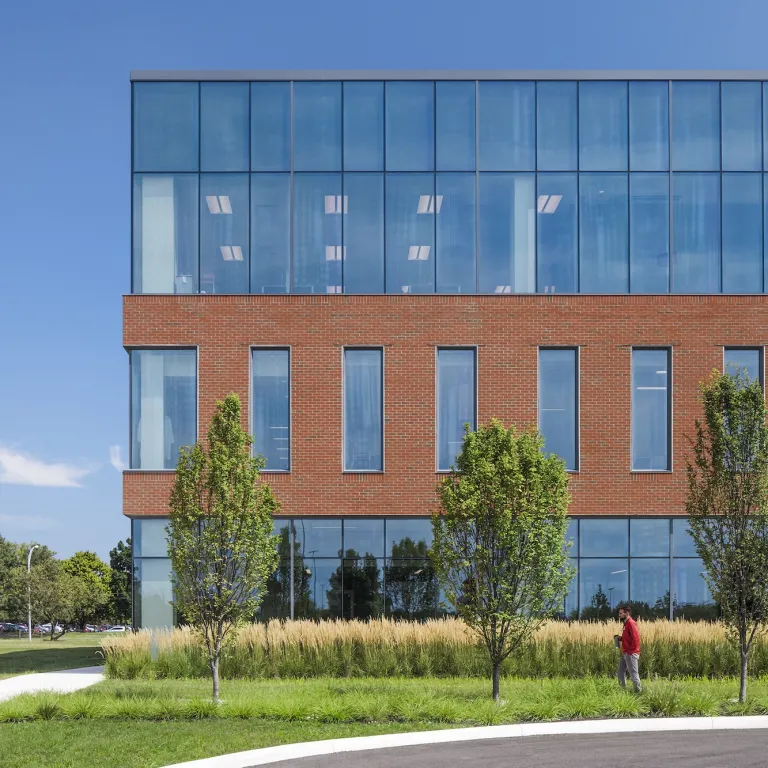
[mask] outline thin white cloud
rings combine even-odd
[[[63,463],[47,463],[22,452],[0,447],[0,484],[25,485],[44,487],[81,487],[80,480],[90,473],[95,469]]]
[[[109,447],[109,456],[111,465],[119,472],[121,472],[126,469],[126,464],[122,458],[121,451],[121,447],[118,445],[114,445]]]
[[[37,515],[15,515],[0,513],[0,525],[21,532],[45,532],[61,528],[63,523],[60,520],[49,517]]]

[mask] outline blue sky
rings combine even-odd
[[[764,40],[768,6],[757,1],[647,0],[641,3],[552,0],[545,2],[427,0],[279,0],[165,0],[117,2],[29,0],[5,5],[0,28],[0,534],[19,542],[35,538],[67,556],[80,549],[93,549],[103,557],[130,529],[121,512],[120,460],[127,456],[127,357],[121,346],[121,295],[129,289],[129,73],[130,69],[410,68],[468,69],[621,68],[768,68]]]

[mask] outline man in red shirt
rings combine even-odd
[[[618,671],[618,680],[622,688],[626,688],[626,676],[628,672],[636,693],[641,693],[641,686],[638,667],[640,650],[640,634],[636,623],[631,616],[631,608],[627,605],[621,605],[618,612],[619,618],[623,625],[623,631],[621,636],[614,636],[619,642],[621,653]]]

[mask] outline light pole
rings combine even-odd
[[[28,639],[30,643],[32,640],[31,608],[31,582],[30,578],[31,568],[31,560],[32,552],[40,545],[34,545],[29,549],[27,563],[28,585]]]

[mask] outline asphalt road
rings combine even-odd
[[[471,766],[475,768],[766,768],[768,764],[768,730],[743,730],[737,731],[652,733],[534,737],[508,739],[496,739],[346,753],[290,761],[290,765],[300,768],[451,768],[455,766]]]

